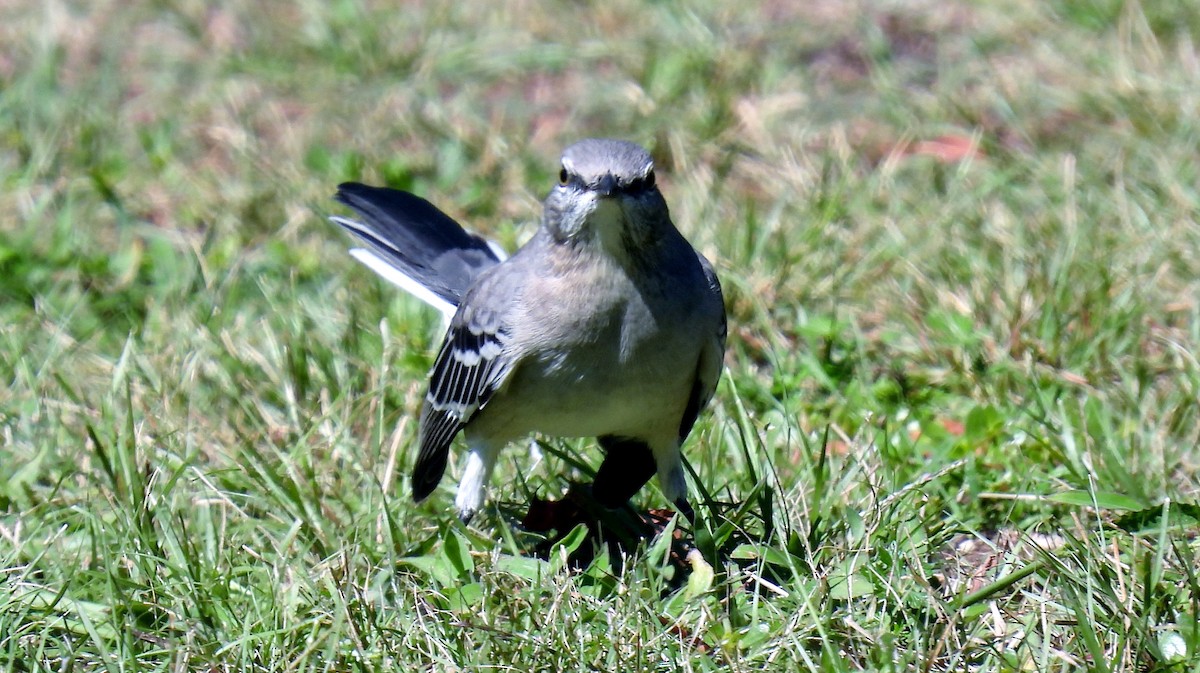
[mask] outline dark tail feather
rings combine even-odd
[[[357,212],[362,218],[362,222],[340,217],[330,218],[365,244],[374,254],[401,273],[443,300],[456,306],[480,272],[498,263],[500,259],[487,241],[466,231],[456,222],[425,199],[403,191],[369,186],[356,183],[342,183],[334,198]]]

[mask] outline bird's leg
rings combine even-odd
[[[695,513],[692,507],[686,497],[679,497],[673,503],[675,508],[689,523],[694,529],[696,521],[695,517]]]
[[[654,449],[653,455],[657,470],[660,487],[664,495],[689,522],[693,522],[694,513],[687,499],[687,485],[678,442],[671,443]]]
[[[466,524],[482,506],[488,481],[502,447],[478,439],[468,437],[469,449],[465,467],[459,483],[455,501],[455,507],[461,520]]]

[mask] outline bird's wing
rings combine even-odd
[[[414,500],[421,501],[431,493],[444,473],[450,444],[454,437],[504,384],[514,369],[517,357],[510,341],[511,333],[507,324],[507,308],[513,304],[518,291],[519,274],[508,264],[481,278],[464,299],[450,325],[430,375],[429,386],[420,417],[419,451],[412,478]]]
[[[706,299],[712,311],[714,320],[710,323],[712,330],[701,351],[695,380],[680,424],[679,433],[680,443],[684,440],[690,432],[701,410],[707,405],[714,393],[722,371],[727,333],[727,322],[720,283],[709,261],[702,254],[697,253],[698,260],[703,271],[708,288]]]

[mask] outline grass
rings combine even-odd
[[[749,670],[1200,671],[1200,429],[1200,174],[1200,12],[1188,3],[697,3],[579,3],[428,6],[336,0],[330,3],[18,3],[0,8],[0,501],[0,662],[6,670]],[[652,147],[676,222],[718,264],[732,329],[725,378],[687,447],[701,522],[689,532],[705,559],[680,566],[665,535],[623,562],[603,555],[581,569],[562,560],[585,541],[570,534],[543,560],[511,517],[534,496],[556,498],[598,458],[590,442],[555,442],[536,468],[514,447],[493,482],[492,507],[465,528],[451,516],[451,480],[419,507],[407,495],[416,406],[438,337],[438,318],[346,257],[346,240],[323,220],[335,184],[352,178],[414,190],[511,247],[529,234],[563,145],[588,135],[624,136]],[[649,487],[636,504],[661,508],[661,494]]]

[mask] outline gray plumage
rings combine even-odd
[[[339,199],[355,208],[367,221],[334,220],[361,238],[392,267],[456,308],[433,368],[420,420],[419,451],[413,474],[413,495],[418,502],[430,494],[443,476],[452,439],[462,430],[470,450],[455,503],[461,517],[468,518],[481,506],[484,487],[502,447],[533,432],[562,437],[597,436],[606,453],[592,490],[602,504],[619,507],[657,471],[663,492],[681,512],[690,515],[679,447],[713,392],[721,371],[725,337],[725,316],[719,283],[708,260],[695,251],[672,224],[666,203],[655,185],[652,159],[639,145],[616,140],[583,140],[564,151],[559,182],[545,200],[542,225],[530,241],[505,262],[486,254],[493,249],[422,199],[392,190],[342,186]],[[452,268],[449,276],[439,275],[438,268]]]

